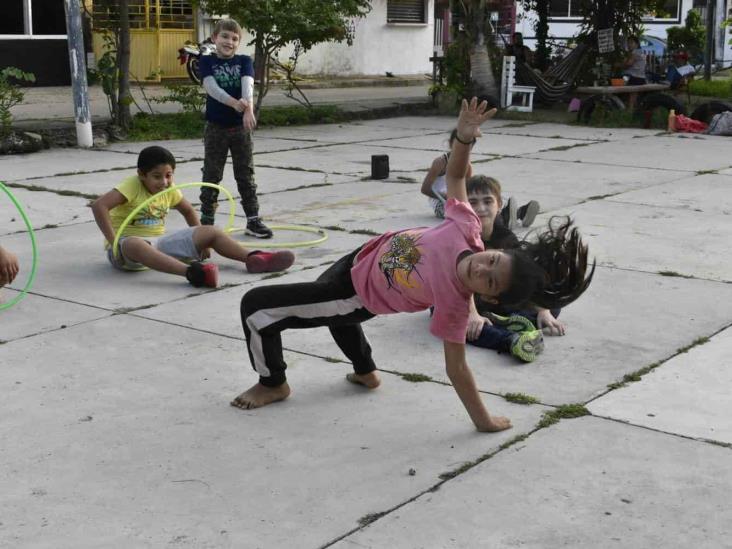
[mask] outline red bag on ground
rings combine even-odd
[[[697,133],[704,133],[707,129],[708,125],[704,122],[681,115],[676,115],[674,128],[676,132]]]

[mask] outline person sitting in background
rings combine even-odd
[[[506,55],[515,57],[517,63],[526,63],[532,66],[533,62],[533,51],[525,45],[524,46],[522,33],[518,32],[514,32],[512,39],[512,44],[507,46],[506,51]]]
[[[640,48],[639,40],[637,36],[629,36],[627,40],[628,48],[628,53],[623,63],[623,75],[628,77],[627,85],[642,85],[646,84],[646,55]]]

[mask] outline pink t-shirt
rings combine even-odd
[[[464,343],[466,333],[471,292],[460,283],[457,274],[458,257],[465,251],[479,252],[484,250],[480,232],[481,226],[480,221],[469,204],[453,199],[448,200],[445,207],[445,221],[434,228],[419,228],[387,233],[369,241],[357,256],[357,263],[351,271],[354,287],[367,310],[374,314],[387,314],[401,312],[414,312],[426,309],[433,304],[435,308],[430,327],[431,333],[444,340],[457,343]]]

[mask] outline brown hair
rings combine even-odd
[[[242,35],[242,29],[238,22],[233,19],[225,18],[226,19],[221,19],[216,22],[213,32],[213,35],[218,35],[222,31],[227,31],[236,33],[240,38]]]
[[[468,195],[478,193],[491,193],[499,202],[502,201],[501,192],[501,185],[499,181],[494,178],[483,175],[474,175],[467,180],[466,185],[466,190]]]

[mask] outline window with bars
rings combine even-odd
[[[425,0],[387,0],[387,23],[413,23],[422,24],[427,23],[426,16]]]
[[[130,28],[139,30],[159,28],[164,29],[192,29],[194,25],[194,10],[190,0],[129,0],[129,6]],[[95,2],[93,6],[94,29],[102,29],[109,26],[118,16],[115,2]]]

